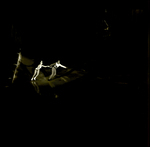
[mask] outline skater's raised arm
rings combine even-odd
[[[59,66],[63,68],[67,68],[67,67],[61,64],[60,65],[60,61],[59,59],[57,63],[56,61],[56,66],[59,67]]]
[[[63,68],[68,68],[66,66],[59,64],[59,66]]]

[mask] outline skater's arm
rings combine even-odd
[[[59,64],[59,66],[63,68],[68,68],[66,66]]]
[[[46,67],[44,68],[49,67],[51,66],[46,66],[42,65],[42,67]]]
[[[49,66],[51,68],[57,63],[54,63]]]

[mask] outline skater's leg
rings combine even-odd
[[[36,79],[39,74],[39,70],[37,70],[37,74],[34,76],[34,80],[36,80]]]
[[[55,73],[55,69],[56,70],[53,66],[52,71],[52,73],[49,78],[49,80],[53,78]]]
[[[56,74],[56,69],[54,67],[53,76],[54,78]]]
[[[49,80],[52,79],[53,75],[53,73],[52,73],[49,78]]]
[[[37,73],[37,69],[35,69],[34,73],[31,79],[32,80],[33,80]]]
[[[56,68],[53,68],[53,77],[51,78],[54,78],[56,74]]]

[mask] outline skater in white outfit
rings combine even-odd
[[[56,74],[56,70],[58,67],[67,68],[67,67],[60,64],[60,60],[58,60],[58,62],[52,64],[48,67],[52,68],[52,73],[49,78],[48,80],[49,80],[53,79]]]
[[[40,72],[40,70],[42,67],[48,67],[50,66],[45,66],[43,65],[43,61],[42,60],[35,70],[34,73],[33,78],[32,76],[31,80],[36,80],[36,79]]]

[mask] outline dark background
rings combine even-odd
[[[94,116],[97,117],[97,110],[104,112],[102,119],[109,115],[109,114],[102,104],[110,101],[108,110],[116,113],[118,108],[123,111],[124,108],[129,107],[130,112],[122,113],[122,120],[124,120],[124,127],[122,131],[126,133],[131,130],[130,135],[136,137],[132,141],[133,145],[135,141],[141,139],[140,143],[146,145],[146,135],[141,135],[147,133],[148,89],[148,9],[148,1],[133,1],[128,2],[122,1],[120,2],[110,1],[92,4],[90,3],[78,4],[80,3],[60,4],[30,4],[22,4],[15,6],[10,5],[6,7],[2,13],[1,22],[1,73],[0,86],[3,91],[8,88],[11,83],[14,69],[18,57],[17,53],[21,51],[24,56],[38,60],[43,59],[44,63],[47,64],[52,63],[59,59],[67,66],[72,67],[83,67],[93,75],[101,76],[106,78],[113,77],[112,81],[126,80],[129,84],[129,87],[119,86],[115,87],[112,83],[107,87],[107,82],[102,83],[100,86],[103,90],[103,99],[99,100],[104,103],[100,104],[101,108],[97,107],[92,111],[95,115],[90,115],[95,120]],[[93,107],[95,107],[94,102],[97,103],[98,96],[96,96],[99,92],[98,86],[88,85],[98,90],[92,96],[91,92],[89,95],[94,97],[92,101]],[[109,25],[109,31],[104,31],[106,26],[103,20],[106,20]],[[110,103],[116,103],[117,107],[115,111]],[[79,92],[73,97],[78,96],[82,85],[78,87]],[[86,96],[92,88],[89,88],[83,92],[87,92]],[[128,117],[123,115],[123,114],[127,115],[130,114],[129,119],[125,120],[123,119]],[[117,126],[114,121],[112,124],[112,128]],[[124,79],[117,78],[120,74]],[[90,103],[88,98],[86,104]],[[111,120],[113,120],[113,115],[111,114]],[[117,98],[112,100],[111,97],[115,97]],[[142,142],[142,136],[145,136]],[[131,125],[125,126],[126,123]],[[104,93],[108,94],[104,97]],[[111,89],[111,86],[116,88]],[[110,130],[115,132],[115,129]]]
[[[147,36],[148,28],[147,18],[148,10],[147,1],[143,2],[108,2],[97,4],[70,4],[70,8],[64,4],[48,6],[42,5],[41,8],[38,4],[35,6],[31,5],[27,7],[23,5],[13,8],[9,7],[3,12],[1,32],[2,38],[2,55],[8,54],[4,65],[7,71],[9,66],[5,64],[12,64],[12,62],[7,62],[15,58],[16,56],[16,52],[19,52],[19,48],[21,48],[23,54],[31,58],[38,58],[50,62],[48,61],[54,62],[59,59],[65,61],[66,65],[81,64],[85,61],[89,61],[93,59],[97,61],[97,65],[101,67],[101,71],[108,73],[119,72],[123,73],[126,72],[131,73],[138,77],[147,77],[142,74],[147,74],[148,54],[148,40]],[[110,28],[108,32],[104,31],[105,25],[103,20],[106,20]]]

